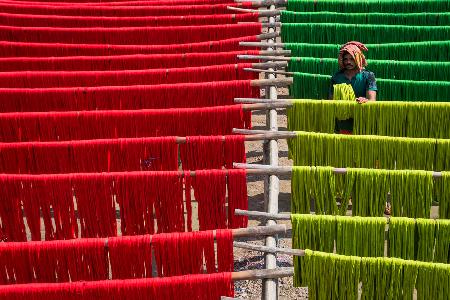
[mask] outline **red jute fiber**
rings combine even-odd
[[[157,45],[125,45],[93,44],[37,43],[16,42],[6,41],[0,41],[0,57],[23,57],[76,56],[105,56],[131,54],[161,54],[188,53],[193,52],[206,53],[237,51],[242,50],[242,46],[238,46],[240,41],[257,41],[256,36],[253,35],[249,36],[222,40],[181,44]],[[257,50],[257,47],[245,47],[249,50]]]
[[[97,172],[141,171],[178,170],[178,146],[174,137],[152,137],[148,138],[106,139],[53,142],[0,143],[0,173],[35,174],[62,173]]]
[[[233,268],[233,239],[231,230],[217,230],[215,238],[212,231],[202,231],[196,232],[130,236],[102,238],[85,238],[70,240],[62,240],[39,242],[13,242],[0,244],[0,285],[38,282],[47,283],[56,283],[113,279],[125,279],[148,278],[152,277],[153,268],[158,278],[192,274],[232,272]],[[217,244],[217,260],[215,252],[215,239]],[[152,262],[152,250],[156,260]]]
[[[52,112],[0,113],[0,127],[5,129],[0,132],[0,142],[51,141],[114,138],[175,135],[179,136],[200,135],[222,135],[231,134],[232,128],[250,128],[248,113],[244,112],[241,105],[232,105],[228,106],[222,106],[199,108],[165,109],[145,110],[127,110]]]
[[[234,291],[232,282],[231,273],[225,273],[190,275],[162,278],[131,279],[121,280],[112,280],[81,282],[67,283],[41,283],[14,285],[6,285],[0,286],[0,298],[10,300],[35,299],[58,300],[66,299],[70,300],[75,299],[92,300],[105,299],[159,299],[163,300],[170,299],[192,299],[203,300],[220,299],[221,296],[234,296]]]
[[[79,237],[104,237],[117,235],[117,223],[116,218],[120,218],[122,235],[131,235],[192,230],[192,200],[187,198],[193,186],[196,199],[199,204],[198,210],[200,229],[221,227],[226,228],[245,226],[245,222],[239,223],[240,217],[234,216],[234,208],[247,209],[247,194],[245,173],[238,170],[202,170],[192,179],[186,172],[184,177],[178,171],[156,172],[131,172],[30,175],[5,174],[0,176],[0,194],[2,198],[0,205],[1,232],[3,241],[26,241],[25,222],[30,229],[32,240],[72,239]],[[77,208],[81,231],[79,231],[74,207]],[[226,194],[228,190],[228,214],[226,204]],[[51,212],[52,208],[54,216],[53,223]],[[182,197],[186,197],[185,207]],[[116,207],[120,208],[117,216]],[[186,209],[187,215],[183,215]]]
[[[191,136],[187,138],[186,144],[180,144],[180,153],[182,164],[184,170],[208,169],[233,168],[233,162],[242,163],[246,163],[245,148],[245,136]]]
[[[171,5],[149,6],[76,6],[62,6],[42,5],[7,3],[0,3],[0,11],[8,13],[28,14],[47,15],[60,15],[83,16],[100,16],[123,17],[152,16],[164,16],[177,15],[181,16],[196,15],[227,14],[231,11],[226,7],[231,6],[245,8],[253,8],[252,3],[237,3],[229,4],[225,3],[206,5],[178,5],[175,7]]]
[[[95,44],[101,41],[105,44],[137,44],[135,45],[159,44],[190,43],[225,39],[243,36],[256,35],[261,33],[261,23],[253,22],[255,23],[230,24],[210,25],[178,26],[140,27],[110,27],[74,28],[52,27],[28,27],[0,26],[0,39],[4,40],[25,42],[70,43],[78,43]]]
[[[250,50],[248,51],[241,51],[208,53],[163,54],[146,55],[142,54],[107,56],[76,56],[54,57],[8,57],[0,58],[0,72],[13,71],[56,71],[60,70],[75,71],[130,70],[158,68],[166,68],[189,67],[241,63],[250,62],[237,59],[237,55],[256,55],[260,52],[256,50]]]
[[[233,14],[203,15],[181,16],[161,16],[157,17],[153,16],[139,17],[97,17],[75,16],[45,15],[21,14],[0,13],[0,24],[8,24],[9,26],[40,27],[129,27],[152,26],[182,26],[205,25],[234,24],[241,22],[258,22],[258,13]]]
[[[246,64],[231,64],[207,66],[182,68],[176,68],[133,70],[97,71],[44,71],[0,72],[0,88],[15,88],[11,90],[2,90],[2,92],[9,93],[7,97],[2,97],[1,101],[15,94],[24,96],[31,95],[33,97],[47,93],[51,93],[50,97],[57,97],[59,94],[86,93],[86,91],[65,89],[56,90],[52,89],[47,90],[43,88],[70,87],[97,87],[104,86],[100,89],[92,91],[97,94],[112,89],[110,97],[126,89],[118,86],[141,85],[163,85],[168,89],[173,89],[177,87],[169,84],[178,83],[198,82],[203,84],[207,88],[213,86],[221,87],[227,83],[216,83],[213,81],[230,81],[252,79],[258,79],[258,73],[245,71],[244,68],[248,68],[253,65],[248,63]],[[228,88],[232,88],[234,83],[230,82]],[[150,92],[145,91],[150,97],[154,97]],[[198,89],[204,88],[202,85],[198,84]],[[118,95],[125,99],[127,95]],[[68,102],[67,96],[63,95],[64,99]],[[32,87],[34,90],[27,90]],[[111,88],[116,85],[117,88]],[[157,91],[156,87],[152,88]]]

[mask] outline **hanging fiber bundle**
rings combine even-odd
[[[194,53],[172,54],[154,54],[152,55],[140,54],[105,56],[75,56],[53,57],[12,57],[0,58],[0,71],[61,71],[65,70],[70,71],[89,71],[132,70],[158,68],[176,68],[227,64],[242,63],[243,61],[237,59],[237,55],[244,54],[257,55],[260,51],[252,50],[247,51],[222,52],[210,53]]]
[[[377,78],[377,85],[380,92],[377,93],[377,100],[386,101],[437,101],[446,102],[450,101],[448,94],[450,93],[450,83],[446,81],[423,81],[401,80],[396,80]],[[290,95],[297,98],[304,99],[327,99],[332,77],[328,75],[294,72],[294,82],[290,89]]]
[[[333,100],[334,100],[355,101],[356,97],[353,89],[351,85],[349,84],[336,84],[334,85],[333,86]]]
[[[15,42],[5,41],[0,41],[0,57],[46,57],[71,56],[106,56],[130,54],[166,54],[181,53],[200,52],[208,53],[234,51],[243,50],[239,45],[240,41],[257,41],[255,35],[215,41],[181,44],[159,45],[117,45],[95,44],[66,44],[60,43],[56,44]],[[253,47],[250,47],[249,50],[257,50]]]
[[[413,0],[400,1],[378,0],[363,1],[353,0],[343,2],[334,0],[322,0],[319,2],[312,0],[289,0],[286,7],[288,11],[300,12],[323,11],[330,11],[350,13],[355,12],[365,13],[380,12],[387,13],[408,12],[433,12],[450,11],[450,4],[445,0],[426,0],[418,2]]]
[[[306,43],[333,44],[340,43],[342,44],[349,40],[360,41],[364,43],[414,42],[423,41],[423,36],[426,36],[428,41],[436,41],[445,40],[450,34],[450,26],[412,26],[390,25],[357,24],[323,23],[283,23],[281,33],[282,41],[289,43],[301,42]]]
[[[442,175],[440,179],[435,181],[435,193],[437,200],[439,203],[439,218],[442,219],[450,219],[450,193],[449,195],[450,189],[450,172],[442,172]]]
[[[27,88],[80,87],[84,86],[89,87],[111,86],[148,85],[195,82],[211,82],[223,81],[222,85],[227,81],[233,81],[249,79],[257,79],[257,75],[244,71],[244,68],[248,68],[252,66],[251,64],[226,64],[220,65],[180,68],[162,69],[127,70],[105,71],[43,71],[21,72],[4,72],[0,73],[1,88]],[[32,92],[27,90],[19,90],[23,93]],[[42,90],[42,93],[48,92],[53,90]],[[209,86],[214,85],[210,83]]]
[[[354,134],[369,135],[398,136],[411,137],[427,137],[447,139],[450,138],[450,123],[441,121],[450,118],[450,106],[448,103],[428,102],[398,102],[394,101],[384,102],[380,101],[370,102],[360,105],[356,101],[343,103],[334,101],[322,100],[303,99],[293,101],[292,106],[287,109],[288,121],[288,129],[293,130],[312,131],[316,132],[331,133],[335,132],[335,124],[337,120],[353,119],[353,130]]]
[[[442,41],[424,41],[418,42],[396,43],[371,44],[365,43],[366,47],[370,50],[365,57],[372,59],[415,61],[448,61],[450,58],[450,41],[440,40]],[[290,50],[292,56],[303,57],[314,57],[335,58],[339,55],[340,44],[297,43],[284,43],[284,48]]]
[[[0,114],[0,127],[6,129],[0,132],[0,142],[10,142],[72,140],[103,138],[111,138],[177,135],[181,136],[198,135],[217,135],[230,134],[233,128],[249,128],[249,113],[243,111],[242,105],[223,106],[195,108],[169,109],[141,110],[124,110],[118,111],[112,110],[57,112],[7,113]]]
[[[305,214],[291,214],[292,232],[292,249],[315,249],[328,252],[332,252],[334,247],[334,242],[336,235],[336,229],[334,220],[334,217],[325,215],[319,218],[315,218],[313,215]],[[306,282],[302,278],[301,273],[297,270],[305,270],[305,262],[303,257],[294,256],[294,267],[296,271],[294,274],[294,287],[304,286]]]
[[[369,70],[375,73],[378,77],[386,79],[407,80],[430,81],[445,81],[446,75],[442,75],[450,73],[450,63],[448,62],[399,61],[393,60],[367,60]],[[338,69],[338,62],[337,58],[324,58],[302,57],[292,57],[289,66],[288,71],[328,75],[329,74],[334,74]]]
[[[380,168],[387,169],[416,169],[441,171],[440,167],[449,167],[445,162],[448,158],[450,143],[444,144],[438,144],[436,139],[414,138],[406,138],[379,136],[336,135],[323,133],[314,133],[297,131],[297,136],[290,141],[290,156],[294,161],[294,165],[326,165],[336,167]],[[443,155],[437,156],[438,151]]]
[[[179,276],[167,278],[157,278],[114,280],[109,280],[86,282],[50,283],[39,283],[20,285],[6,285],[0,286],[0,296],[2,299],[13,300],[23,299],[24,297],[32,299],[86,299],[90,300],[99,299],[111,299],[111,297],[116,297],[120,299],[136,299],[144,297],[150,299],[175,299],[182,295],[188,299],[196,299],[201,300],[218,299],[222,296],[234,297],[234,290],[232,282],[231,273],[204,274]]]
[[[17,143],[0,143],[0,168],[2,173],[35,174],[64,173],[95,172],[136,171],[143,171],[178,170],[178,148],[175,137],[158,137],[153,138],[108,139],[96,140],[88,140],[57,142]]]
[[[389,251],[388,255],[391,257],[396,257],[411,260],[415,260],[415,233],[416,223],[414,219],[401,217],[391,217],[389,221],[389,242],[388,247]]]
[[[293,167],[291,190],[292,198],[291,213],[311,213],[311,203],[314,199],[315,214],[337,214],[344,215],[347,211],[349,199],[352,199],[352,216],[383,216],[388,193],[390,193],[390,202],[392,206],[392,215],[419,218],[429,218],[433,200],[439,199],[435,194],[445,195],[439,190],[440,186],[435,184],[433,178],[433,172],[417,170],[397,170],[357,169],[347,168],[346,174],[336,174],[331,167]],[[337,207],[333,210],[323,211],[323,203],[327,203],[327,207]],[[338,209],[336,203],[341,203]],[[445,204],[439,203],[446,209]],[[325,178],[320,181],[316,178]]]
[[[184,83],[159,84],[152,82],[148,85],[135,85],[132,77],[131,80],[123,83],[128,85],[120,86],[71,87],[55,88],[28,88],[0,89],[1,93],[0,100],[2,104],[0,112],[36,112],[90,110],[102,110],[163,109],[205,107],[233,105],[235,97],[259,97],[260,88],[251,86],[251,80],[242,80]],[[206,70],[202,67],[193,72],[174,72],[172,78],[183,81],[190,76],[195,77],[197,71],[205,74],[198,77],[198,80],[212,72],[225,77],[232,72],[236,74],[234,69],[228,73],[227,68],[210,68]],[[165,82],[164,76],[161,72],[157,80],[161,83]],[[54,79],[57,86],[61,82],[64,86],[64,80]],[[244,115],[249,118],[251,112],[245,112]],[[115,75],[105,77],[101,80],[107,80]],[[27,80],[23,78],[22,83],[26,84]],[[51,81],[42,84],[52,85]],[[90,74],[85,80],[92,79]],[[77,82],[66,82],[71,85]],[[81,77],[73,76],[75,80]]]
[[[234,38],[242,36],[257,35],[261,33],[261,24],[256,22],[254,23],[207,25],[152,27],[95,27],[91,28],[37,27],[26,27],[0,26],[0,39],[19,42],[74,43],[96,44],[99,40],[106,44],[120,44],[125,45],[134,44],[138,45],[143,44],[162,44],[191,43]]]
[[[450,261],[450,220],[436,220],[436,228],[435,226],[436,233],[436,237],[434,255],[434,262],[449,263]]]
[[[9,13],[47,15],[87,16],[120,17],[162,16],[176,15],[178,16],[201,15],[227,14],[230,12],[227,7],[231,6],[243,8],[254,8],[250,3],[225,3],[205,5],[178,5],[175,7],[171,5],[164,5],[150,6],[147,4],[144,6],[83,6],[54,6],[50,4],[46,5],[40,5],[26,4],[22,5],[15,3],[2,3],[0,7],[1,12]]]
[[[233,162],[242,163],[246,163],[244,136],[191,136],[186,138],[186,143],[181,145],[180,146],[180,155],[182,163],[182,168],[186,170],[213,169],[219,169],[225,166],[228,169],[233,168]]]
[[[297,12],[282,10],[280,22],[285,23],[336,23],[359,24],[374,24],[397,25],[411,25],[416,26],[420,25],[429,26],[444,26],[450,24],[450,13],[446,12],[434,12],[430,13],[426,12],[418,13],[386,13],[370,12],[366,13],[358,12],[355,13],[343,12],[317,11],[313,12]]]
[[[417,260],[424,261],[433,261],[433,251],[435,243],[435,224],[436,226],[435,220],[425,219],[417,219],[416,222],[417,234],[417,238],[419,242],[417,244]]]
[[[0,13],[0,23],[10,25],[8,26],[53,27],[119,27],[159,26],[183,26],[206,25],[233,24],[240,22],[258,22],[258,14],[254,13],[238,14],[197,15],[185,16],[156,16],[134,17],[99,17],[77,16],[40,15],[28,14],[20,14]]]

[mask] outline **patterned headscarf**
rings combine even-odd
[[[367,47],[363,44],[359,42],[355,41],[350,41],[342,46],[339,53],[338,62],[340,69],[344,69],[343,59],[345,53],[349,53],[353,58],[358,68],[360,72],[367,64],[365,57],[362,51],[368,51]]]

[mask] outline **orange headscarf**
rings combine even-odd
[[[367,64],[365,57],[362,51],[368,51],[367,47],[363,44],[359,42],[355,41],[350,41],[342,46],[339,53],[338,62],[340,69],[344,69],[343,61],[344,53],[349,53],[353,58],[358,68],[360,72]]]

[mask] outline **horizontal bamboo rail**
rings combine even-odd
[[[234,0],[235,3],[239,3],[248,2],[252,3],[253,6],[258,7],[266,7],[271,5],[275,5],[282,6],[287,4],[287,0]]]
[[[253,68],[244,68],[245,71],[261,73],[265,73],[278,74],[283,75],[290,76],[294,75],[294,72],[280,71],[273,71],[261,69]]]
[[[276,224],[278,225],[262,226],[249,227],[245,228],[233,229],[232,228],[233,238],[250,237],[267,236],[277,234],[285,234],[287,229],[286,225],[282,224]],[[215,230],[214,232],[214,237],[215,235]]]
[[[285,267],[283,268],[270,269],[256,270],[249,270],[237,272],[232,272],[232,280],[235,281],[250,280],[254,280],[268,278],[276,278],[289,277],[293,276],[294,272],[294,268],[292,267]]]
[[[239,42],[240,47],[241,46],[258,47],[266,48],[273,47],[282,48],[284,47],[284,43],[276,43],[270,44],[266,42],[246,42],[242,41],[244,42]]]
[[[251,59],[259,60],[278,61],[285,61],[289,62],[291,59],[288,57],[276,56],[272,56],[266,55],[268,56],[258,55],[237,55],[237,58],[240,59],[250,60]]]
[[[251,82],[251,86],[271,86],[284,87],[293,84],[293,78],[276,78],[274,79],[266,79],[252,80]]]
[[[255,68],[265,69],[266,68],[275,68],[273,69],[283,68],[287,67],[288,63],[286,62],[268,62],[264,63],[254,63],[251,65]]]
[[[270,33],[264,33],[256,36],[256,39],[263,40],[279,37],[280,35],[280,33],[278,32],[272,32]]]
[[[252,211],[237,209],[235,209],[235,215],[252,217],[257,218],[267,219],[282,220],[290,220],[290,214],[278,214],[256,211]]]
[[[233,245],[234,247],[239,248],[256,251],[275,254],[279,253],[283,254],[299,256],[304,256],[304,250],[298,249],[289,249],[285,248],[271,247],[259,245],[250,244],[241,242],[234,242]]]
[[[293,104],[293,100],[295,99],[279,99],[281,98],[275,99],[270,99],[250,98],[235,98],[234,101],[235,103],[242,104],[282,104],[286,106],[282,108],[284,108],[291,107]],[[297,99],[296,99],[294,100],[299,100]]]
[[[228,6],[227,9],[240,12],[251,13],[258,13],[259,15],[259,17],[273,17],[281,15],[281,11],[279,10],[266,10],[268,9],[263,10],[255,9],[251,9],[236,7]]]
[[[266,50],[262,50],[258,53],[263,56],[290,56],[291,52],[291,50],[278,50],[270,51]]]

